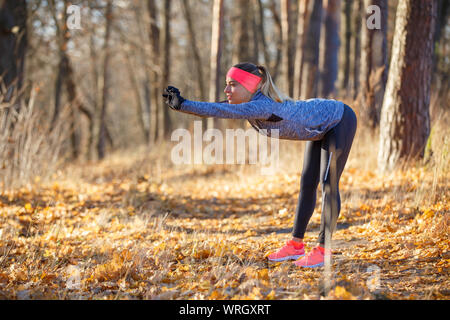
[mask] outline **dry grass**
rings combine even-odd
[[[49,130],[51,124],[48,118],[41,110],[35,108],[35,100],[38,90],[32,88],[28,105],[23,102],[18,103],[20,106],[16,112],[16,105],[13,104],[6,106],[9,110],[9,114],[0,108],[0,190],[13,189],[19,188],[27,184],[42,180],[47,180],[56,171],[61,159],[60,151],[67,136],[67,125],[66,121],[69,108],[67,107],[62,111],[62,115],[59,120],[53,126],[52,130]]]

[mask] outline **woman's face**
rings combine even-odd
[[[253,94],[250,92],[243,86],[238,82],[227,76],[226,81],[226,86],[224,90],[224,92],[227,96],[228,102],[230,104],[237,104],[242,103],[249,102]]]

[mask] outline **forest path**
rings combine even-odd
[[[446,187],[447,177],[436,180],[423,168],[415,168],[384,176],[350,167],[345,170],[340,183],[342,207],[333,242],[334,256],[329,281],[325,282],[324,268],[300,269],[289,262],[268,263],[266,255],[284,244],[290,237],[299,188],[300,173],[263,175],[248,166],[228,165],[175,167],[142,159],[138,161],[120,160],[69,168],[50,183],[14,191],[0,195],[0,296],[9,299],[49,298],[60,299],[177,299],[324,299],[324,283],[332,288],[326,299],[448,299],[450,254],[448,237],[449,191]],[[320,226],[321,193],[319,185],[316,208],[305,236],[307,252],[315,244]]]

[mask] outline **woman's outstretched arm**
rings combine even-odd
[[[183,98],[178,89],[172,86],[168,86],[164,91],[163,96],[167,105],[173,109],[179,111],[204,117],[230,118],[241,119],[266,119],[272,115],[272,111],[277,103],[263,95],[260,92],[255,95],[255,99],[245,103],[235,104],[193,101]]]
[[[270,106],[267,102],[260,100],[256,100],[244,103],[237,104],[219,103],[203,102],[197,101],[185,100],[181,103],[181,107],[178,111],[205,117],[229,118],[240,119],[266,119],[271,116]]]

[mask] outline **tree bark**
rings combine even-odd
[[[17,112],[20,105],[19,101],[22,93],[22,87],[24,76],[25,55],[27,47],[27,6],[25,0],[18,0],[14,1],[11,0],[7,1],[0,1],[0,102],[12,102],[15,106]]]
[[[162,93],[162,88],[160,80],[161,76],[160,49],[160,30],[158,26],[158,14],[155,0],[148,0],[147,4],[150,21],[149,35],[151,47],[151,59],[155,67],[156,68],[152,68],[150,82],[151,80],[151,101],[152,101],[150,125],[150,142],[154,143],[157,139],[160,128],[160,120],[159,122],[160,115],[164,106],[162,104],[163,102],[160,97]]]
[[[340,42],[339,36],[340,24],[341,2],[340,0],[326,0],[324,4],[325,12],[324,39],[325,45],[324,49],[323,63],[321,75],[321,97],[327,98],[331,95],[336,96],[335,84],[338,73],[338,57]]]
[[[436,12],[437,4],[436,0],[429,1],[399,0],[396,16],[396,25],[393,43],[392,55],[385,97],[382,108],[380,128],[380,141],[378,157],[378,168],[382,171],[388,171],[405,162],[422,158],[430,130],[429,104],[430,100],[430,89],[433,49],[433,31],[437,13]]]
[[[67,73],[65,82],[68,98],[69,103],[71,107],[72,120],[72,127],[73,129],[71,138],[72,144],[72,154],[74,159],[76,159],[81,155],[80,148],[80,139],[75,131],[78,127],[76,124],[76,120],[78,115],[77,111],[81,112],[87,117],[90,128],[92,126],[94,121],[93,117],[93,113],[83,104],[78,95],[77,90],[77,86],[75,80],[74,81],[73,69],[71,65],[70,59],[68,59],[67,64]],[[88,140],[90,140],[91,131],[88,132],[89,136]]]
[[[270,70],[273,71],[271,75],[273,80],[276,81],[280,72],[280,67],[282,56],[282,31],[281,20],[277,10],[276,0],[271,0],[270,4],[270,8],[274,22],[277,31],[277,35],[276,40],[277,38],[276,56],[274,64],[270,66]]]
[[[133,66],[130,55],[126,50],[125,53],[125,60],[127,64],[128,73],[130,84],[134,93],[137,107],[137,114],[138,122],[144,137],[145,142],[148,146],[149,142],[148,140],[149,136],[149,129],[146,125],[144,121],[144,109],[145,111],[144,102],[145,100],[141,97],[140,84],[136,74],[136,70]]]
[[[381,29],[369,29],[367,25],[368,18],[376,13],[366,11],[362,16],[361,27],[361,48],[360,71],[360,82],[361,88],[358,95],[358,99],[361,110],[360,114],[361,118],[371,129],[375,129],[379,124],[379,120],[387,77],[387,36],[388,16],[387,0],[364,0],[364,5],[365,11],[371,5],[375,5],[380,8],[381,18]]]
[[[362,6],[360,0],[355,0],[353,3],[352,30],[353,38],[351,42],[351,48],[350,52],[351,56],[350,60],[351,62],[350,68],[351,72],[350,83],[351,95],[353,99],[356,99],[358,92],[359,88],[360,52],[361,45],[360,40],[361,18],[362,12]]]
[[[70,34],[65,21],[67,21],[67,3],[65,0],[64,2],[62,23],[60,23],[57,17],[58,16],[55,0],[48,1],[51,8],[51,12],[56,28],[56,40],[59,51],[59,60],[56,79],[55,83],[54,100],[54,110],[52,119],[51,123],[51,127],[54,127],[55,123],[59,117],[60,111],[62,88],[67,74],[68,63],[67,50],[67,45],[69,40]]]
[[[192,17],[191,7],[188,0],[182,0],[181,2],[188,29],[189,42],[194,59],[195,68],[197,72],[197,77],[198,87],[200,91],[200,97],[201,101],[207,101],[207,96],[204,79],[203,70],[203,63],[201,57],[196,35],[193,18]],[[203,130],[207,129],[207,119],[202,117],[202,126]]]
[[[109,101],[109,65],[111,52],[110,51],[110,43],[111,27],[113,20],[113,15],[112,0],[109,0],[106,5],[106,11],[105,15],[106,21],[106,26],[103,49],[104,53],[103,67],[102,96],[102,102],[100,116],[100,121],[99,132],[98,137],[97,148],[98,159],[102,160],[105,156],[105,149],[106,129],[106,114],[107,108]]]
[[[270,60],[270,58],[267,46],[265,35],[266,35],[265,28],[264,6],[261,0],[253,0],[256,2],[255,7],[256,7],[258,11],[257,18],[257,23],[258,31],[257,36],[262,47],[264,60],[264,65],[269,66],[268,64]]]
[[[163,23],[163,36],[161,40],[163,45],[162,66],[162,81],[163,89],[169,85],[171,64],[170,65],[171,49],[171,27],[170,22],[171,12],[171,8],[172,0],[164,0]],[[158,138],[161,141],[169,136],[172,129],[172,125],[169,110],[163,103],[162,93],[160,92],[158,96],[158,100],[161,101],[162,110],[161,117],[159,121],[160,128]]]
[[[250,16],[252,12],[251,9],[249,0],[235,0],[236,10],[237,8],[236,15],[232,18],[235,22],[233,28],[233,41],[236,45],[233,50],[232,65],[242,62],[252,62],[253,58],[252,51],[250,45],[251,41],[250,40],[249,30],[251,30],[250,26],[251,21]]]
[[[152,121],[152,107],[150,89],[151,86],[150,75],[153,69],[148,62],[149,60],[146,51],[146,45],[150,40],[144,32],[145,28],[142,21],[145,13],[145,3],[140,2],[133,6],[134,15],[136,20],[138,37],[140,45],[133,45],[136,53],[135,56],[138,61],[138,64],[143,68],[141,77],[138,76],[139,74],[133,64],[133,60],[130,54],[131,48],[125,51],[125,58],[129,67],[129,74],[130,80],[137,102],[137,111],[138,121],[144,136],[144,141],[147,146],[151,146],[154,141],[152,141],[150,132],[153,128],[151,127]],[[121,37],[125,38],[125,34],[121,33]]]
[[[259,28],[257,20],[258,12],[257,3],[256,5],[255,1],[250,1],[249,5],[251,10],[252,34],[251,32],[252,52],[251,50],[252,59],[253,63],[258,64],[260,63],[259,56],[260,48],[259,41],[260,39],[258,35],[259,31]]]
[[[281,16],[282,38],[282,78],[281,87],[288,95],[292,95],[291,91],[292,89],[291,83],[292,77],[291,69],[290,40],[290,30],[291,26],[290,21],[291,20],[290,15],[291,5],[290,0],[281,0]]]
[[[434,83],[436,88],[436,94],[439,96],[447,94],[448,90],[448,80],[449,76],[448,67],[448,62],[446,62],[447,56],[448,41],[446,41],[446,37],[441,35],[446,31],[442,31],[449,25],[448,20],[448,16],[450,12],[450,4],[448,0],[438,0],[438,16],[437,20],[434,34],[435,52],[433,59],[432,83]]]
[[[192,52],[194,58],[194,62],[198,75],[197,79],[198,85],[200,92],[200,97],[203,102],[207,99],[205,86],[203,72],[203,64],[201,58],[200,51],[198,46],[194,24],[192,17],[191,8],[188,0],[182,0],[181,2],[184,10],[184,13],[188,29],[189,42]]]
[[[309,20],[304,53],[304,62],[301,80],[302,84],[301,100],[317,97],[318,80],[319,74],[318,70],[319,62],[319,48],[321,31],[322,13],[322,0],[313,0],[313,6]]]
[[[89,35],[89,50],[92,80],[93,94],[92,98],[93,114],[92,118],[89,124],[89,133],[87,151],[89,160],[93,160],[96,155],[96,148],[95,144],[98,139],[98,130],[96,129],[98,125],[98,114],[99,108],[101,95],[100,94],[100,75],[98,65],[98,59],[95,41],[96,34],[95,33],[95,29],[92,29]],[[94,3],[89,3],[91,17],[94,13],[92,11],[93,9],[92,4]]]
[[[342,43],[340,47],[339,58],[339,63],[342,67],[338,70],[338,87],[340,92],[340,96],[347,97],[349,96],[349,88],[350,68],[351,38],[352,40],[351,25],[351,12],[353,0],[344,0],[344,5],[341,14],[342,27],[340,28]]]
[[[294,73],[294,84],[293,95],[294,99],[300,99],[301,88],[302,82],[301,82],[303,66],[303,57],[305,42],[306,28],[308,24],[308,16],[309,0],[300,0],[299,6],[297,30],[297,37],[295,54]]]
[[[72,152],[72,158],[77,159],[80,155],[80,141],[77,123],[78,115],[78,111],[82,111],[88,118],[89,123],[92,121],[92,115],[89,110],[84,107],[77,94],[77,89],[74,78],[73,71],[67,49],[71,34],[66,24],[67,18],[68,18],[67,13],[68,4],[67,0],[62,1],[64,2],[62,17],[63,15],[62,22],[58,21],[55,1],[53,0],[48,2],[51,7],[53,18],[57,32],[57,42],[59,50],[59,56],[60,60],[58,66],[57,77],[55,83],[54,112],[51,123],[51,128],[54,128],[61,112],[61,99],[64,85],[67,93],[68,103],[70,110],[68,122],[70,122],[70,132]]]
[[[211,49],[210,68],[209,91],[209,101],[218,102],[220,95],[220,64],[222,47],[223,17],[224,13],[223,6],[223,0],[214,0],[213,8],[212,27]],[[208,129],[212,129],[216,126],[217,122],[215,118],[209,117],[208,120]]]

